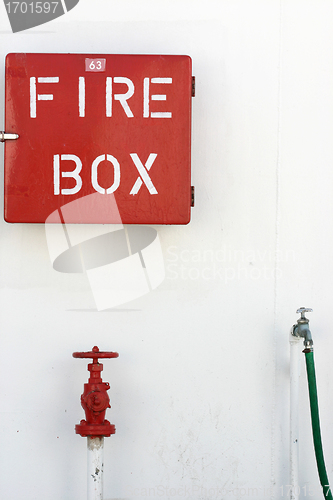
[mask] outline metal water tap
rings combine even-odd
[[[302,307],[296,311],[297,314],[301,314],[301,317],[297,320],[297,324],[293,325],[291,333],[294,336],[299,338],[300,337],[304,338],[304,346],[306,351],[313,351],[313,342],[310,329],[309,328],[309,320],[305,317],[305,313],[314,311],[310,308],[306,308]]]
[[[115,426],[105,419],[106,408],[110,408],[110,399],[107,392],[110,388],[109,383],[102,381],[101,374],[103,368],[103,364],[99,363],[98,358],[115,358],[119,356],[117,352],[101,352],[96,345],[91,352],[73,352],[73,358],[92,358],[93,362],[87,365],[90,375],[88,382],[84,384],[84,391],[81,397],[81,404],[85,412],[86,420],[81,420],[81,422],[75,426],[76,433],[84,437],[93,436],[91,437],[109,436],[115,433]]]

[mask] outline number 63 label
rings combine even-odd
[[[85,71],[88,72],[104,72],[106,68],[106,59],[97,59],[86,58],[85,61]]]

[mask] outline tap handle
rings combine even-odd
[[[306,320],[307,318],[305,317],[305,313],[308,312],[313,312],[313,309],[309,308],[302,307],[300,308],[296,311],[297,314],[301,314],[301,318],[300,319],[302,320]]]

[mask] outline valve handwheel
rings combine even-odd
[[[92,358],[95,362],[100,358],[116,358],[120,355],[117,352],[99,351],[99,348],[97,346],[93,346],[92,351],[84,352],[74,352],[73,355],[74,358]]]

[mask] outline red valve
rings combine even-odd
[[[94,362],[87,365],[90,372],[90,376],[88,383],[84,384],[84,391],[81,397],[81,404],[85,412],[86,420],[81,420],[81,422],[75,426],[76,433],[84,437],[90,436],[94,437],[101,436],[109,436],[115,433],[115,426],[105,419],[106,409],[111,407],[109,397],[106,391],[110,389],[109,383],[104,383],[101,377],[101,373],[104,365],[98,362],[98,358],[115,358],[120,355],[115,352],[104,352],[100,351],[96,345],[91,352],[73,352],[73,358],[92,358]]]

